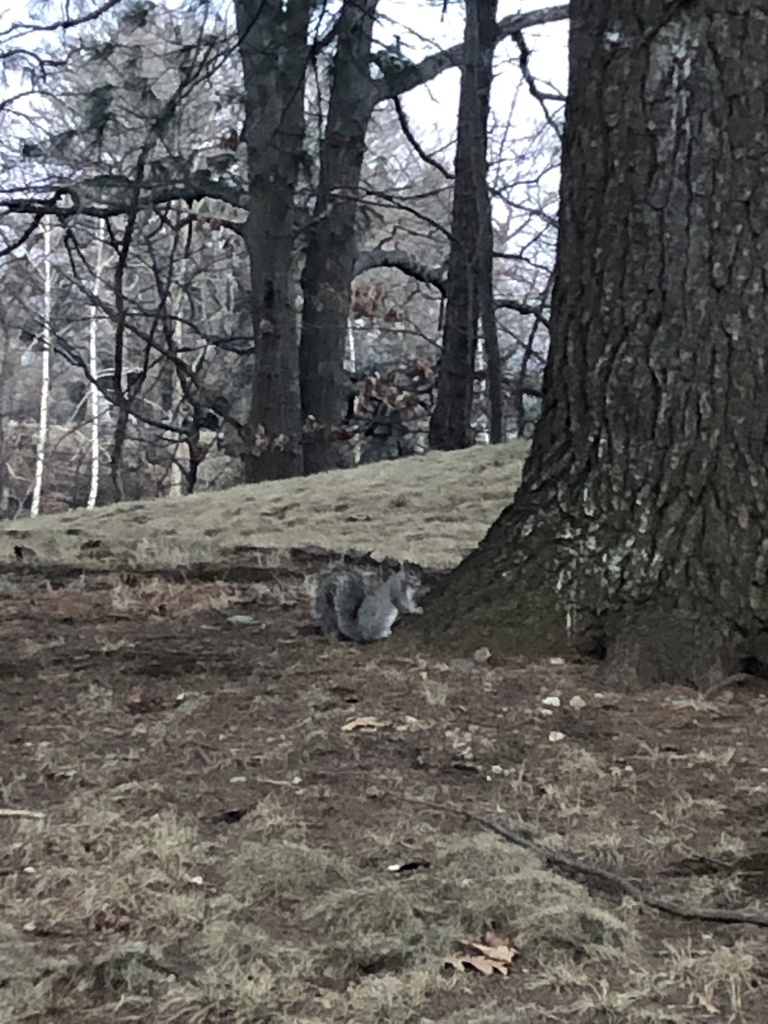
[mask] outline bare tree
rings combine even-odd
[[[53,227],[48,218],[43,221],[43,274],[44,282],[43,325],[42,340],[43,354],[40,390],[39,423],[35,465],[35,473],[30,512],[31,516],[39,515],[42,497],[48,437],[51,380],[52,324],[53,293],[52,236]]]
[[[245,454],[245,472],[247,481],[296,475],[302,468],[300,400],[299,393],[297,294],[295,283],[295,195],[304,153],[304,85],[309,56],[308,31],[312,2],[306,0],[236,0],[239,45],[245,88],[245,140],[247,149],[249,194],[248,216],[244,232],[250,262],[252,318],[256,350],[252,381],[253,395],[248,422],[251,451]]]
[[[740,0],[726,9],[716,0],[670,5],[662,0],[574,0],[562,185],[561,228],[553,302],[552,343],[545,379],[544,408],[518,494],[477,550],[447,579],[425,621],[427,636],[460,635],[462,645],[487,643],[495,650],[556,653],[576,648],[607,656],[610,680],[623,685],[661,680],[707,682],[744,667],[764,671],[768,665],[768,566],[764,526],[768,489],[768,375],[763,318],[766,296],[764,241],[768,227],[768,181],[763,172],[764,134],[760,128],[768,82],[766,4]]]
[[[88,364],[90,380],[88,386],[91,420],[91,478],[87,503],[87,508],[95,508],[98,499],[100,470],[100,402],[101,394],[98,387],[99,367],[98,336],[98,325],[99,309],[97,304],[101,291],[106,262],[105,229],[101,221],[97,237],[93,289],[95,302],[90,306],[89,323]]]
[[[487,130],[494,51],[496,39],[495,0],[466,0],[466,19],[455,165],[455,176],[444,330],[437,400],[430,422],[429,441],[432,448],[451,449],[467,447],[474,443],[471,424],[481,293],[483,298],[484,327],[491,342],[495,414],[494,440],[500,441],[500,372],[492,295],[492,238],[487,183]]]
[[[343,367],[347,311],[355,263],[355,213],[365,135],[373,110],[385,101],[394,99],[431,80],[447,68],[461,66],[467,58],[466,42],[413,63],[388,50],[374,56],[379,76],[367,78],[367,55],[370,51],[369,26],[377,5],[370,1],[364,5],[345,5],[340,22],[340,36],[333,69],[334,83],[338,83],[337,124],[331,125],[330,113],[321,179],[325,183],[317,211],[322,221],[310,235],[303,285],[307,301],[301,344],[302,412],[313,420],[312,453],[306,469],[312,471],[338,464],[338,454],[333,439],[333,428],[338,424],[346,400]],[[566,7],[549,8],[495,21],[495,9],[485,0],[483,45],[492,57],[494,43],[530,25],[560,20],[568,16]],[[467,201],[477,211],[476,195],[470,188]],[[473,360],[468,390],[471,402]],[[468,168],[473,161],[467,156]]]
[[[438,51],[416,62],[384,48],[373,53],[371,31],[376,4],[343,4],[338,14],[316,10],[310,0],[237,0],[237,40],[230,41],[213,6],[186,13],[191,31],[173,34],[174,12],[142,12],[127,7],[115,24],[128,38],[131,67],[120,62],[118,45],[102,46],[96,34],[62,50],[45,71],[50,77],[58,63],[86,72],[83,54],[96,55],[87,68],[110,67],[111,78],[85,89],[86,115],[79,125],[68,124],[41,146],[39,138],[21,147],[29,160],[46,160],[47,173],[14,188],[0,200],[5,209],[27,217],[29,226],[5,241],[6,252],[24,240],[43,216],[56,215],[74,240],[95,217],[111,225],[115,255],[112,317],[115,345],[111,399],[117,410],[111,475],[116,493],[121,493],[119,463],[131,416],[136,416],[136,387],[147,388],[155,371],[154,355],[128,390],[124,378],[126,338],[142,338],[161,359],[170,359],[186,379],[185,402],[200,399],[196,377],[172,349],[165,329],[137,326],[134,306],[124,286],[134,255],[146,243],[148,226],[175,202],[228,204],[225,228],[246,247],[251,296],[250,337],[239,350],[250,364],[229,377],[237,399],[228,403],[230,424],[239,435],[238,449],[247,479],[283,476],[336,464],[334,433],[347,401],[343,359],[351,281],[358,268],[357,247],[365,134],[374,110],[463,62],[463,44]],[[228,124],[215,153],[198,123],[180,146],[179,117],[197,91],[209,89],[234,49],[241,58],[244,87],[245,128]],[[304,100],[308,70],[321,60],[330,70],[331,91],[327,117],[321,118],[316,173],[305,136]],[[502,18],[493,31],[497,40],[509,37],[526,26],[566,18],[565,6]],[[411,255],[380,246],[377,265],[416,269],[416,280],[426,280]],[[67,148],[84,153],[86,141],[103,157],[101,164],[78,167],[61,156]],[[171,47],[163,51],[152,34],[152,19],[168,22]],[[297,240],[306,241],[305,269],[299,290]],[[304,320],[298,352],[300,291],[304,291]],[[219,82],[216,109],[233,88]],[[160,320],[180,319],[166,304]],[[248,409],[241,409],[240,394],[248,390]],[[319,189],[315,203],[307,198],[316,181]],[[191,306],[185,304],[187,326],[192,326]],[[135,123],[140,110],[146,123]]]
[[[319,183],[307,243],[307,256],[302,280],[304,305],[301,344],[301,382],[302,412],[306,421],[310,416],[315,427],[307,433],[304,457],[304,471],[310,473],[340,465],[338,446],[334,444],[333,429],[340,423],[347,387],[344,371],[344,354],[351,285],[357,248],[357,194],[365,149],[366,134],[377,96],[369,71],[374,21],[378,0],[345,0],[339,20],[327,121],[321,146]]]

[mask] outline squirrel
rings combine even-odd
[[[339,636],[361,644],[390,636],[393,624],[400,614],[423,614],[423,610],[415,601],[415,594],[421,582],[420,570],[411,563],[403,562],[401,569],[382,582],[379,576],[356,567],[336,566],[317,576],[313,610],[315,619],[326,636]]]

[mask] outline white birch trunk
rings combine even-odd
[[[352,375],[356,373],[357,367],[357,348],[353,321],[351,317],[347,317],[345,353],[344,356],[344,368],[346,372]],[[356,433],[353,441],[353,465],[359,465],[362,448],[359,433]]]
[[[344,369],[350,373],[355,373],[357,368],[357,360],[356,341],[354,331],[354,326],[351,318],[348,317],[347,322],[346,340],[344,362]]]
[[[50,392],[50,368],[52,341],[51,316],[52,312],[52,293],[51,228],[50,219],[46,217],[43,221],[44,255],[44,303],[43,352],[39,422],[39,427],[35,467],[35,474],[30,515],[37,516],[40,510],[47,441]]]
[[[183,330],[181,320],[181,314],[183,299],[183,290],[181,286],[175,285],[172,290],[171,307],[171,314],[174,318],[173,333],[174,352],[178,353],[183,339]],[[181,443],[177,440],[172,443],[172,458],[169,473],[169,496],[175,497],[183,495],[183,477],[179,461]],[[173,367],[173,402],[171,411],[176,418],[183,396],[178,370]],[[180,262],[179,273],[183,269],[184,263],[183,258]]]
[[[102,279],[105,263],[104,253],[105,245],[105,225],[101,220],[98,233],[94,284],[93,291],[96,302],[90,307],[89,358],[88,363],[90,376],[89,395],[91,422],[91,462],[90,485],[87,508],[91,509],[95,507],[98,495],[100,468],[100,412],[101,398],[98,386],[95,382],[99,374],[97,345],[99,308],[97,303],[101,292]]]

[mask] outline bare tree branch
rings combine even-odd
[[[522,74],[532,96],[539,104],[547,122],[559,139],[562,137],[562,130],[552,116],[547,105],[547,100],[565,103],[565,97],[558,93],[545,93],[541,91],[530,69],[530,61],[531,51],[526,42],[522,31],[512,32],[512,37],[519,49],[520,54],[519,65]]]
[[[49,198],[0,198],[0,206],[8,213],[32,214],[38,218],[49,215],[56,215],[63,223],[79,214],[97,218],[107,218],[131,213],[134,207],[131,191],[135,186],[127,178],[116,177],[110,182],[104,175],[97,181],[82,181],[77,188],[59,189]],[[220,200],[238,208],[246,208],[247,196],[234,187],[214,180],[206,175],[195,175],[192,181],[184,183],[169,183],[159,186],[147,186],[140,183],[141,193],[137,209],[149,209],[177,200],[194,202],[207,198]],[[102,189],[117,187],[125,190],[126,194],[124,198],[98,203],[83,204],[80,198],[80,188],[98,185]],[[220,219],[223,225],[238,234],[242,232],[243,226],[240,222]],[[61,200],[66,196],[74,202],[63,205]]]
[[[454,175],[450,172],[436,159],[425,151],[418,140],[414,135],[402,104],[400,96],[393,97],[395,109],[397,114],[401,129],[407,140],[418,155],[423,161],[438,170],[446,179],[453,180]]]
[[[391,99],[433,79],[446,70],[452,67],[460,67],[463,62],[463,42],[448,49],[432,54],[415,64],[405,64],[395,69],[387,62],[385,76],[374,81],[375,104],[387,99]],[[524,29],[543,24],[566,20],[569,15],[569,6],[563,5],[520,14],[509,15],[499,21],[497,27],[497,41],[514,35]]]
[[[504,299],[496,299],[494,305],[496,309],[509,309],[522,314],[535,316],[538,323],[541,323],[548,327],[548,319],[541,314],[542,305],[533,305],[510,298]]]
[[[353,278],[369,270],[379,267],[393,267],[399,269],[408,276],[434,287],[444,294],[446,273],[446,267],[430,267],[417,260],[409,254],[399,250],[387,250],[380,248],[359,252],[353,270]]]
[[[94,10],[78,17],[63,19],[59,21],[46,24],[24,23],[14,23],[7,29],[0,33],[0,37],[7,37],[27,32],[67,30],[97,19],[118,5],[122,0],[104,0],[106,1]]]

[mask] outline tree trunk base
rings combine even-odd
[[[598,671],[598,680],[607,688],[630,691],[661,684],[691,685],[706,691],[743,668],[739,638],[728,634],[721,619],[706,613],[665,608],[661,604],[655,608],[627,609],[608,618],[604,639],[605,654]]]
[[[597,668],[596,681],[602,687],[626,691],[664,684],[692,685],[704,692],[740,670],[768,676],[768,639],[759,634],[748,638],[731,623],[727,614],[707,606],[680,607],[676,599],[662,593],[655,601],[637,605],[615,594],[617,606],[613,611],[567,608],[561,589],[561,578],[552,545],[542,544],[535,553],[524,558],[512,544],[498,542],[495,531],[515,528],[513,521],[497,522],[482,545],[425,597],[425,615],[398,624],[396,644],[403,650],[469,656],[480,647],[487,647],[498,660],[508,655],[539,657],[594,657]]]

